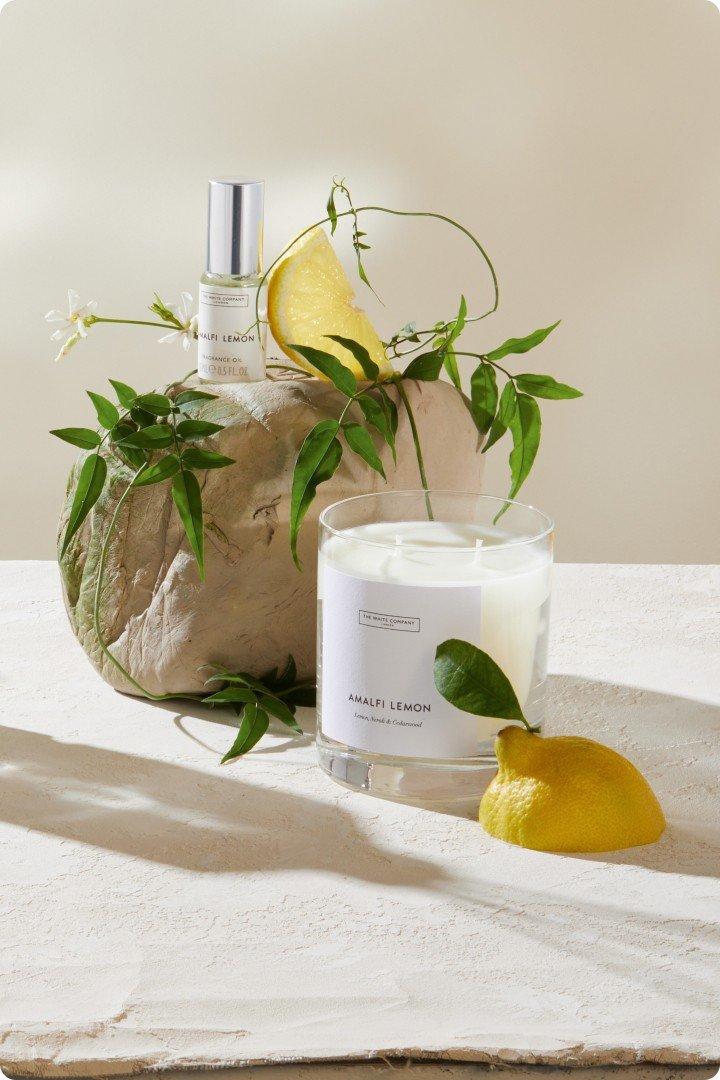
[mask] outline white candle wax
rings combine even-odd
[[[501,523],[496,527],[434,521],[364,523],[327,537],[320,555],[319,589],[321,601],[326,567],[354,579],[408,588],[410,597],[414,590],[430,596],[429,619],[433,619],[432,594],[426,590],[443,589],[438,595],[438,624],[442,623],[444,636],[462,636],[487,652],[499,665],[510,680],[523,708],[532,692],[539,640],[544,640],[550,587],[550,560],[547,552],[540,552],[531,544],[503,532]],[[447,589],[465,590],[477,598],[477,616],[468,627],[467,610],[462,624],[465,633],[446,633],[452,622],[453,595]],[[504,723],[492,718],[477,718],[477,736],[480,741],[491,738]],[[397,635],[384,635],[384,644],[389,650],[396,645]],[[439,607],[450,608],[450,615],[440,619]],[[402,646],[414,644],[408,639]]]

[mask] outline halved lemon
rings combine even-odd
[[[301,356],[287,347],[288,343],[312,347],[333,354],[360,379],[364,378],[362,370],[349,350],[326,337],[332,334],[352,339],[364,346],[383,374],[392,370],[379,337],[365,312],[354,304],[354,290],[324,230],[317,226],[297,241],[271,274],[268,289],[268,320],[273,336],[282,350],[294,363],[320,378],[325,378]]]

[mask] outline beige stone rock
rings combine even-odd
[[[335,478],[321,487],[302,528],[298,548],[304,570],[299,573],[290,556],[288,523],[292,469],[304,436],[319,419],[338,416],[344,399],[331,385],[315,379],[215,386],[219,399],[201,403],[193,415],[227,425],[212,441],[212,447],[237,461],[232,467],[200,473],[205,518],[206,580],[201,583],[166,483],[139,490],[123,505],[109,548],[100,609],[101,630],[114,655],[145,689],[156,694],[200,691],[207,675],[202,665],[218,663],[258,673],[282,662],[292,652],[302,675],[309,676],[315,668],[316,560],[317,520],[321,509],[340,498],[385,488],[381,478],[347,450]],[[462,399],[447,383],[407,384],[420,435],[430,485],[463,490],[480,490],[482,464],[475,427]],[[119,690],[135,691],[101,652],[93,626],[92,610],[100,548],[108,523],[131,474],[119,463],[109,462],[110,484],[70,546],[61,566],[66,605],[76,636],[103,677]],[[395,468],[386,446],[382,453],[389,489],[418,488],[419,478],[408,419],[401,407]],[[72,471],[60,529],[64,530],[78,469]]]

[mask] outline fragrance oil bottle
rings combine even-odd
[[[207,257],[205,272],[200,277],[198,332],[198,375],[202,381],[219,383],[260,381],[265,378],[266,303],[265,286],[261,288],[263,235],[264,181],[217,177],[209,182]]]

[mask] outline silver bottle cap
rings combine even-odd
[[[222,177],[209,180],[207,266],[208,273],[223,275],[251,276],[262,273],[264,181]]]

